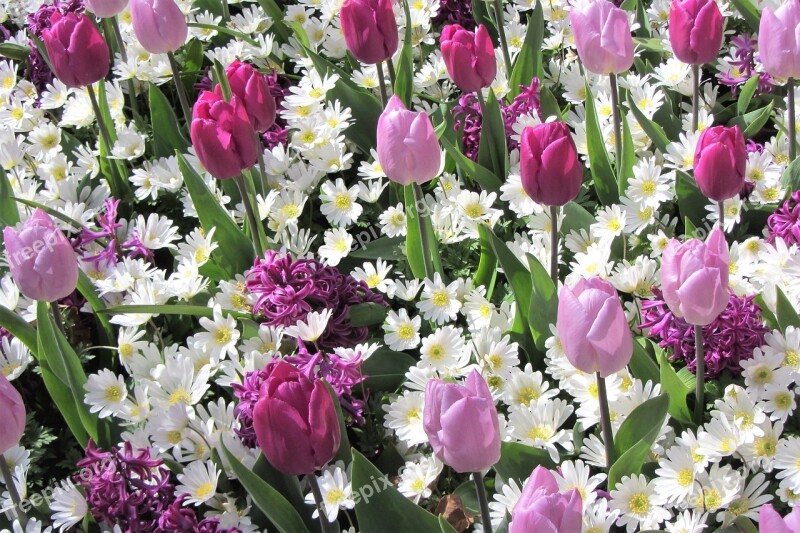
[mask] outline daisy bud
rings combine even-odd
[[[340,433],[337,416],[333,400],[324,383],[319,380],[313,382],[295,367],[285,362],[278,362],[262,386],[259,399],[254,409],[253,422],[258,444],[267,460],[277,469],[288,475],[306,475],[322,468],[333,458],[340,446]]]
[[[695,150],[694,167],[695,179],[702,193],[707,197],[717,202],[723,201],[738,195],[742,189],[744,182],[747,159],[747,153],[744,138],[738,125],[728,127],[719,125],[705,129],[699,139]]]
[[[771,504],[763,504],[760,509],[759,514],[759,533],[800,533],[800,506],[794,507],[790,513],[785,517],[781,517]]]
[[[578,157],[577,149],[568,127],[562,122],[549,122],[524,129],[521,137],[520,152],[520,169],[522,185],[529,197],[538,203],[550,206],[561,206],[575,199],[580,191],[583,173],[583,169]]]
[[[385,61],[392,57],[398,47],[398,28],[392,5],[392,0],[346,0],[341,4],[340,17],[341,27],[347,48],[361,63],[372,64]]]
[[[103,18],[108,18],[113,17],[122,12],[128,6],[128,0],[84,0],[84,3],[88,10],[98,17]]]
[[[521,533],[537,531],[546,531],[558,533],[580,533],[582,526],[582,502],[580,494],[576,488],[564,493],[559,493],[557,481],[551,471],[541,466],[537,466],[527,481],[520,497],[513,509],[509,526],[509,533]]]
[[[579,370],[590,374],[598,372],[604,378],[623,369],[631,359],[633,348],[633,338],[622,305],[615,289],[609,282],[598,277],[582,278],[573,287],[563,286],[559,293],[559,300],[557,316],[557,327],[564,353],[572,365]]]
[[[493,466],[500,458],[500,440],[498,416],[494,402],[487,384],[478,371],[474,370],[467,378],[465,385],[447,383],[438,379],[433,379],[428,382],[426,389],[423,423],[425,432],[437,457],[458,472],[480,472]]]
[[[703,326],[707,325],[717,318],[728,305],[730,295],[729,282],[728,248],[723,232],[716,226],[709,235],[705,243],[697,239],[691,239],[682,244],[675,239],[671,239],[662,254],[661,279],[663,298],[674,315],[684,318],[689,324]]]
[[[37,300],[50,302],[59,300],[71,294],[76,288],[78,277],[78,265],[72,246],[61,230],[56,227],[50,216],[38,208],[31,217],[17,230],[9,226],[3,230],[6,257],[14,280],[22,293],[29,298]]]
[[[688,64],[702,64],[710,62],[716,58],[720,49],[723,37],[723,18],[715,0],[674,0],[670,8],[669,21],[669,38],[675,56],[681,61]]]
[[[161,54],[175,51],[185,44],[188,34],[188,28],[185,16],[174,0],[131,0],[131,15],[134,32],[142,47],[152,54]]]
[[[627,13],[607,0],[593,0],[571,8],[570,17],[579,57],[588,71],[601,75],[616,74],[629,70],[632,65],[634,57],[634,47]]]
[[[26,414],[26,410],[21,395],[17,390],[6,378],[0,371],[0,410],[3,414],[3,422],[0,426],[0,455],[4,454],[13,447],[19,444],[25,428]]]
[[[264,132],[273,125],[276,115],[276,106],[274,98],[271,93],[266,77],[252,66],[237,59],[226,69],[226,75],[232,92],[244,106],[252,125],[257,132]]]
[[[766,71],[774,77],[786,79],[791,78],[800,78],[800,36],[796,30],[800,25],[800,4],[796,0],[783,3],[777,10],[767,7],[762,11],[758,36],[759,57]]]
[[[90,85],[102,79],[108,74],[110,55],[108,46],[91,20],[86,16],[69,13],[66,16],[55,10],[50,17],[51,26],[42,31],[42,38],[55,75],[61,81],[67,86],[75,88]]]
[[[474,33],[457,24],[452,24],[445,27],[442,31],[440,39],[441,52],[450,77],[457,86],[464,92],[475,92],[491,85],[496,75],[496,60],[493,43],[485,26],[481,24]]]
[[[439,142],[430,119],[426,113],[409,111],[395,94],[389,101],[378,122],[377,133],[377,153],[381,166],[389,179],[403,185],[408,185],[415,182],[419,184],[426,183],[438,175],[441,169],[442,158]]]

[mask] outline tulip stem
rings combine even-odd
[[[598,371],[596,375],[600,413],[600,421],[602,434],[605,448],[607,471],[609,471],[614,462],[615,458],[612,427],[610,416],[605,378],[601,377]]]
[[[13,477],[5,458],[3,454],[0,454],[0,470],[11,499],[14,505],[14,510],[22,530],[24,531],[27,521],[27,517],[21,506],[21,499],[14,482]]]
[[[794,89],[794,79],[790,77],[787,81],[787,96],[788,100],[787,104],[788,112],[788,125],[789,147],[789,152],[790,162],[795,160],[797,156],[796,120]]]
[[[692,132],[697,132],[699,125],[699,109],[700,93],[699,89],[700,83],[700,65],[694,64],[692,66],[692,82],[693,88],[692,111]]]
[[[704,351],[702,327],[698,325],[694,325],[695,340],[696,368],[695,372],[696,378],[696,388],[695,395],[696,399],[694,411],[694,419],[697,424],[702,424],[704,408],[704,380],[705,368]]]
[[[307,476],[317,507],[322,533],[332,533],[332,530],[328,521],[327,518],[324,507],[324,502],[316,475],[313,473]]]
[[[266,196],[268,188],[267,183],[265,167],[264,156],[263,158],[264,147],[262,139],[260,132],[255,132],[255,137],[257,148],[258,159],[258,163],[261,181],[261,191],[264,196]]]
[[[550,269],[550,274],[555,288],[558,290],[558,215],[559,207],[554,205],[550,207],[551,229],[551,246]]]
[[[718,214],[719,218],[718,223],[720,229],[724,234],[725,212],[724,201],[719,201],[717,204],[718,210]]]
[[[497,27],[505,64],[506,68],[506,75],[510,78],[512,71],[512,64],[507,43],[504,27],[504,19],[502,7],[502,0],[494,0],[494,8]]]
[[[230,12],[228,2],[228,0],[221,0],[223,16],[223,21],[228,21],[230,18]]]
[[[186,123],[187,127],[191,127],[191,119],[192,115],[185,88],[180,78],[178,65],[172,52],[168,52],[167,54],[177,91],[180,103]]]
[[[56,325],[61,334],[66,338],[66,334],[59,308],[57,303],[53,302],[51,305],[51,311]]]
[[[476,488],[477,496],[481,512],[481,517],[484,533],[492,533],[490,509],[484,484],[483,475],[479,472],[473,472],[473,477]]]
[[[97,99],[93,86],[91,84],[86,86],[90,100],[96,119],[97,120],[101,138],[106,147],[106,156],[110,155],[113,148],[109,132],[106,127]],[[103,83],[102,79],[99,83]]]
[[[240,174],[233,178],[239,190],[245,210],[247,218],[251,236],[254,246],[255,251],[259,257],[262,256],[264,251],[261,244],[257,226],[257,220],[251,204],[243,176]]]
[[[119,52],[124,63],[128,60],[124,42],[116,16],[108,18],[104,19],[104,24],[110,27],[118,46]],[[136,97],[135,83],[133,79],[129,79],[127,82],[130,104],[134,120],[138,128],[142,129],[142,125],[140,123],[141,119],[138,108]]]
[[[382,62],[378,62],[376,65],[377,70],[377,74],[379,85],[381,97],[381,101],[384,108],[387,106],[388,100],[387,91],[384,76],[384,72]]]
[[[622,145],[622,133],[620,107],[619,93],[616,74],[613,73],[609,74],[612,104],[612,109],[615,143],[615,161],[618,180],[621,175]]]
[[[434,280],[434,270],[431,257],[431,252],[428,232],[423,217],[429,216],[422,189],[420,185],[416,182],[411,185],[414,193],[416,216],[420,234],[420,238],[422,250],[423,260],[425,268],[426,278]],[[425,208],[424,212],[421,211],[421,207]]]
[[[396,76],[395,69],[392,61],[390,57],[386,62],[390,81],[390,82],[393,88],[394,87]]]

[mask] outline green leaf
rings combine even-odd
[[[780,181],[782,186],[792,191],[796,190],[800,190],[800,157],[792,161],[783,173]]]
[[[641,440],[627,450],[617,459],[609,470],[608,477],[608,490],[613,490],[622,477],[640,473],[642,467],[650,452],[650,447],[647,442]]]
[[[653,52],[661,54],[665,52],[661,39],[655,38],[650,38],[634,37],[634,43],[636,47],[643,49],[649,52]]]
[[[636,162],[636,152],[626,114],[622,113],[621,117],[623,136],[621,164],[618,187],[618,191],[620,195],[624,194],[627,188],[629,179],[633,178],[633,168]]]
[[[404,187],[404,196],[405,204],[407,233],[406,238],[406,255],[409,266],[415,278],[422,279],[426,278],[425,262],[423,254],[427,253],[422,247],[422,240],[419,219],[420,215],[417,208],[417,204],[411,184]],[[422,213],[424,217],[428,213]]]
[[[629,365],[632,374],[637,378],[644,382],[651,381],[654,383],[659,383],[659,369],[648,352],[639,341],[646,339],[639,338],[634,340],[633,347],[633,353]]]
[[[326,381],[322,380],[326,387],[331,397],[336,412],[340,436],[340,444],[336,454],[330,462],[342,461],[345,465],[349,465],[351,461],[350,444],[346,425],[338,396],[330,384]]]
[[[350,324],[355,327],[370,326],[382,324],[387,314],[387,310],[386,306],[379,304],[369,302],[350,306],[348,312],[348,320]]]
[[[30,54],[31,50],[27,47],[8,42],[0,43],[0,57],[4,57],[17,62],[25,62]]]
[[[668,137],[661,126],[652,120],[648,119],[644,114],[637,106],[629,92],[628,99],[628,106],[639,124],[657,149],[659,149],[662,153],[666,153],[670,141]]]
[[[541,352],[545,352],[545,341],[552,336],[550,325],[555,324],[558,310],[558,299],[555,286],[548,272],[534,256],[527,254],[527,258],[530,269],[532,288],[528,318],[531,331],[537,349]]]
[[[210,232],[212,228],[216,227],[215,238],[220,247],[212,253],[217,262],[227,270],[230,277],[247,270],[252,266],[255,256],[255,252],[251,241],[221,206],[198,173],[188,164],[182,154],[178,153],[178,165],[190,195],[196,208],[201,224],[206,233]]]
[[[749,105],[755,93],[758,88],[758,84],[761,76],[757,74],[752,76],[742,87],[737,102],[737,113],[741,115],[746,114]]]
[[[705,218],[706,212],[705,207],[709,201],[706,198],[700,191],[694,179],[684,172],[679,170],[676,173],[676,185],[675,185],[679,211],[682,218],[687,218],[696,226],[702,226]]]
[[[754,300],[756,304],[760,307],[761,311],[762,318],[767,326],[771,329],[777,329],[779,326],[777,318],[766,303],[763,297],[763,293],[761,293],[756,296]]]
[[[369,232],[365,230],[354,236],[355,241],[360,247],[350,253],[349,257],[368,259],[389,259],[387,258],[402,259],[406,257],[401,248],[405,240],[403,237],[390,237],[386,236],[372,239],[373,238],[366,239],[362,242],[359,238],[360,236],[371,237]]]
[[[15,226],[19,221],[19,212],[14,197],[14,192],[4,168],[0,167],[0,229],[6,226]],[[0,241],[3,239],[0,234]]]
[[[352,480],[356,514],[360,531],[364,533],[385,533],[389,523],[392,531],[417,532],[442,530],[448,533],[456,532],[447,522],[440,522],[438,518],[404,496],[389,482],[388,477],[379,470],[357,450],[353,449]]]
[[[614,438],[614,449],[618,457],[609,472],[609,491],[613,489],[622,476],[635,474],[639,473],[649,454],[650,449],[660,435],[663,423],[668,413],[669,401],[669,394],[662,394],[643,403],[634,409],[621,425]]]
[[[73,435],[82,448],[86,448],[90,437],[83,425],[72,394],[71,390],[64,386],[63,382],[54,375],[46,361],[39,359],[41,373],[46,389],[58,410],[61,414]]]
[[[564,217],[561,227],[562,234],[566,236],[573,231],[577,232],[582,229],[588,232],[590,227],[595,221],[595,217],[581,205],[575,202],[570,202],[563,207]]]
[[[100,330],[103,337],[105,337],[100,339],[102,345],[110,345],[115,339],[114,332],[107,315],[100,312],[106,308],[105,303],[96,293],[93,283],[84,272],[79,270],[79,276],[77,286],[79,293],[86,299],[88,304],[96,314],[95,316],[100,324]]]
[[[692,424],[692,414],[689,410],[686,399],[692,391],[681,379],[675,371],[666,356],[659,354],[660,378],[661,390],[669,395],[669,414],[678,421],[684,424]]]
[[[440,141],[446,152],[455,162],[462,171],[468,177],[479,184],[483,190],[490,192],[499,192],[501,186],[503,182],[489,169],[463,155],[459,149],[445,137],[441,137]]]
[[[413,91],[414,68],[413,63],[412,36],[412,31],[411,24],[406,24],[404,35],[404,40],[397,65],[394,87],[394,92],[403,102],[407,107],[411,106]],[[406,21],[411,20],[409,8],[407,0],[402,1]]]
[[[149,305],[143,304],[141,305],[122,305],[104,308],[97,311],[99,313],[105,313],[114,315],[123,314],[133,314],[144,313],[151,314],[180,315],[204,317],[210,318],[214,316],[212,307],[187,304],[171,304]],[[236,318],[252,318],[251,314],[226,309],[222,309],[222,313],[226,315],[230,315]]]
[[[506,132],[501,109],[493,90],[490,89],[484,108],[484,115],[482,120],[478,155],[478,162],[483,166],[489,169],[502,181],[507,177],[509,163],[506,142]]]
[[[532,12],[529,16],[526,34],[522,47],[516,58],[509,82],[509,97],[512,101],[520,92],[520,85],[529,86],[535,76],[539,76],[542,66],[542,47],[544,28],[544,22],[543,9],[541,3],[537,2]]]
[[[32,353],[36,357],[38,353],[38,343],[36,330],[31,326],[16,313],[0,304],[0,325],[21,341]]]
[[[793,326],[796,328],[800,328],[800,318],[789,300],[781,289],[776,286],[776,307],[778,323],[781,330],[786,330],[789,326]]]
[[[585,89],[587,97],[585,101],[586,112],[587,144],[591,173],[599,200],[605,205],[619,203],[619,197],[617,181],[605,143],[605,138],[600,127],[592,94],[588,82],[585,82]]]
[[[689,218],[684,218],[684,235],[688,238],[696,237],[697,231],[696,227]]]
[[[176,152],[185,153],[188,149],[188,143],[180,131],[178,119],[170,103],[158,87],[154,83],[149,83],[149,96],[150,116],[153,134],[153,146],[156,157],[169,157]]]
[[[762,129],[771,117],[773,107],[773,103],[771,101],[768,105],[760,109],[747,114],[742,117],[745,121],[747,125],[743,132],[744,138],[751,138],[760,133]]]
[[[549,468],[554,468],[558,466],[552,460],[548,452],[542,448],[538,448],[515,442],[501,442],[501,457],[499,461],[493,468],[500,477],[506,482],[511,479],[514,479],[521,482],[527,479],[535,468],[540,465]]]
[[[497,260],[490,243],[488,234],[489,228],[484,224],[479,224],[478,229],[480,241],[480,247],[481,253],[478,267],[473,279],[474,286],[478,287],[482,286],[486,287],[486,298],[491,299],[497,275]]]
[[[277,530],[283,533],[308,532],[309,530],[296,510],[282,494],[246,467],[228,450],[220,438],[219,447],[222,451],[223,456],[228,462],[232,470],[252,499],[253,503],[267,516]]]
[[[563,117],[557,101],[551,90],[546,86],[540,86],[540,105],[542,112],[544,118],[554,117],[558,120],[563,120]]]
[[[758,32],[760,25],[760,15],[756,7],[748,0],[731,0],[731,2],[736,9],[742,16],[752,32]]]
[[[280,42],[287,43],[291,32],[286,27],[283,21],[284,19],[284,14],[280,6],[273,0],[256,0],[261,7],[270,17],[273,23],[270,29],[273,32],[278,36]]]
[[[284,474],[271,465],[262,453],[258,457],[252,469],[253,473],[282,495],[292,506],[303,520],[307,527],[312,531],[318,531],[318,522],[311,517],[310,508],[305,502],[299,478],[296,476]]]
[[[363,362],[361,367],[362,373],[366,378],[363,386],[373,391],[395,392],[405,381],[405,374],[415,365],[416,360],[406,353],[384,349],[379,349]]]

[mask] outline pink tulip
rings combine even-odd
[[[203,166],[214,176],[219,179],[230,179],[240,174],[244,170],[251,167],[256,163],[258,155],[255,133],[245,108],[234,95],[229,103],[223,99],[219,84],[214,92],[203,91],[194,107],[190,133],[192,143]]]
[[[761,15],[758,37],[759,57],[766,71],[773,76],[784,79],[793,78],[800,79],[800,23],[800,3],[795,0],[790,0],[774,11],[770,7],[766,7]]]
[[[72,246],[61,230],[56,227],[50,216],[38,208],[31,217],[24,223],[19,231],[9,226],[3,229],[6,257],[14,280],[23,294],[32,299],[51,302],[56,301],[69,295],[75,290],[78,278],[78,264]]]
[[[0,374],[0,413],[3,413],[3,420],[0,424],[0,455],[4,454],[13,447],[19,444],[25,429],[26,411],[21,395],[17,390],[7,379],[1,371]]]
[[[715,0],[674,0],[671,6],[669,18],[669,38],[675,56],[681,61],[688,64],[702,64],[711,62],[717,57],[723,40],[723,18]]]
[[[55,76],[67,86],[76,88],[90,85],[102,79],[108,74],[110,55],[108,46],[91,20],[86,16],[73,13],[63,15],[55,10],[50,17],[51,26],[43,30],[42,37]]]
[[[781,517],[771,504],[763,504],[760,509],[759,516],[759,533],[800,533],[800,506],[795,506],[789,514],[785,517]]]
[[[276,113],[276,106],[274,98],[271,93],[266,77],[259,72],[251,65],[235,60],[226,70],[226,74],[232,93],[243,104],[253,126],[257,132],[262,132],[270,128],[274,124]]]
[[[374,64],[388,60],[396,51],[398,47],[398,28],[392,5],[392,0],[344,0],[341,6],[340,17],[341,27],[348,50],[360,61],[367,64]]]
[[[426,389],[423,423],[426,434],[437,457],[458,472],[479,472],[487,469],[496,464],[500,457],[500,439],[498,418],[495,404],[485,379],[474,369],[467,379],[465,385],[447,383],[438,379],[433,379],[428,382]]]
[[[422,184],[429,181],[438,175],[441,167],[441,149],[430,119],[424,112],[415,113],[407,109],[395,94],[390,99],[378,122],[377,135],[377,153],[380,164],[389,179],[403,185],[414,183]]]
[[[325,384],[319,380],[313,382],[295,367],[285,362],[278,362],[263,385],[253,413],[253,422],[258,444],[267,460],[277,469],[288,475],[306,475],[322,468],[334,457],[340,447],[340,430],[333,400]]]
[[[523,187],[530,198],[541,204],[552,206],[561,206],[575,199],[580,191],[583,173],[583,168],[579,160],[576,146],[568,128],[563,122],[549,122],[524,129],[521,137],[520,152],[520,170]]]
[[[493,43],[485,26],[481,24],[474,33],[457,24],[450,24],[443,29],[440,38],[441,51],[448,73],[455,84],[464,92],[475,92],[491,85],[496,75],[496,60]]]
[[[634,57],[634,47],[627,13],[607,0],[594,0],[583,5],[583,10],[576,6],[571,9],[570,18],[579,56],[585,67],[593,73],[602,75],[615,74],[626,71],[632,66]]]
[[[557,482],[552,472],[541,466],[537,466],[526,483],[519,500],[515,505],[512,511],[508,533],[529,533],[533,532],[552,533],[580,533],[582,529],[582,502],[580,494],[576,488],[564,493],[559,493]]]
[[[85,7],[99,18],[108,18],[113,17],[122,12],[128,6],[128,0],[84,0]]]
[[[705,243],[697,239],[691,239],[682,244],[675,239],[671,239],[662,253],[661,278],[663,298],[672,313],[679,317],[683,317],[689,324],[703,326],[707,325],[717,318],[727,306],[730,294],[729,279],[728,249],[724,233],[716,226],[710,233]]]
[[[131,15],[133,28],[137,39],[145,50],[154,54],[161,54],[175,51],[186,43],[188,32],[186,18],[174,0],[131,0]]]
[[[565,355],[574,367],[586,373],[598,373],[604,378],[623,369],[631,359],[633,348],[633,338],[622,305],[615,289],[609,282],[597,277],[587,279],[582,278],[573,287],[563,286],[559,293],[559,299],[557,317],[557,327]]]
[[[720,125],[708,128],[703,131],[696,145],[694,163],[694,171],[695,179],[702,193],[709,198],[718,202],[723,201],[738,195],[744,184],[747,156],[745,141],[739,126],[728,127]]]

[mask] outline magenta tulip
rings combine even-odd
[[[128,4],[128,0],[84,0],[85,7],[99,18],[108,18],[113,17],[122,12]]]
[[[221,95],[221,88],[217,86],[215,92],[203,91],[194,107],[190,133],[191,140],[199,159],[208,172],[219,179],[229,179],[239,175],[242,171],[251,167],[256,163],[258,155],[255,133],[245,108],[234,95],[230,102],[226,102]]]
[[[491,85],[495,78],[497,65],[492,40],[486,28],[482,23],[475,32],[468,31],[458,24],[450,24],[443,29],[440,38],[441,51],[449,76],[460,89],[465,92],[475,92]]]
[[[760,509],[759,514],[759,533],[800,533],[800,506],[795,506],[789,514],[785,517],[781,517],[771,504],[763,504]]]
[[[0,455],[4,454],[13,447],[19,444],[25,429],[26,411],[21,395],[17,390],[0,371],[0,413],[3,413],[3,420],[0,424]]]
[[[686,320],[689,324],[703,326],[710,324],[727,306],[730,294],[729,285],[729,268],[728,249],[724,233],[716,226],[710,233],[705,243],[697,239],[691,239],[682,244],[675,239],[671,239],[662,253],[661,278],[663,298],[673,314]]]
[[[341,27],[348,50],[360,61],[367,64],[374,64],[388,60],[396,51],[398,47],[398,28],[392,5],[392,0],[344,0],[341,6],[340,17]]]
[[[582,278],[573,287],[563,286],[559,293],[559,299],[557,315],[557,327],[565,355],[574,367],[586,373],[598,373],[604,378],[623,369],[631,359],[633,348],[633,338],[621,302],[614,287],[607,281],[597,277],[587,279]]]
[[[580,191],[582,180],[583,168],[579,160],[576,146],[569,129],[563,122],[549,122],[524,129],[521,137],[520,152],[520,173],[523,187],[530,198],[541,204],[552,206],[561,206],[575,199]]]
[[[403,185],[408,185],[412,183],[422,184],[436,177],[441,169],[441,149],[430,119],[426,113],[409,111],[395,94],[390,99],[378,121],[377,136],[377,153],[380,164],[389,179]]]
[[[738,195],[742,189],[744,182],[747,159],[747,154],[745,141],[739,126],[732,127],[720,126],[710,127],[703,131],[696,145],[694,164],[694,173],[697,184],[703,194],[714,201],[720,202]]]
[[[479,372],[473,370],[463,385],[448,383],[435,378],[427,382],[423,423],[426,434],[437,457],[458,472],[481,472],[496,464],[500,457],[500,440],[498,416],[493,398],[487,384]]]
[[[580,533],[582,529],[582,502],[579,490],[573,489],[564,493],[559,493],[557,482],[552,472],[541,466],[537,466],[531,474],[519,499],[512,511],[508,533],[529,533],[533,532],[552,533]]]
[[[765,7],[761,15],[758,37],[759,58],[767,72],[773,76],[784,79],[792,78],[800,79],[800,29],[800,1],[790,0],[774,11],[769,7]]]
[[[264,132],[274,124],[276,113],[276,106],[274,98],[271,93],[266,77],[251,65],[235,60],[226,70],[226,75],[233,95],[243,104],[252,125],[257,132]]]
[[[340,445],[340,432],[336,410],[332,397],[324,383],[320,379],[313,382],[294,366],[284,362],[278,362],[263,385],[253,413],[253,422],[258,444],[267,460],[277,469],[288,475],[306,475],[322,468],[332,460]]]
[[[32,299],[51,302],[56,301],[69,295],[75,290],[78,278],[78,263],[71,244],[61,230],[56,227],[51,217],[39,208],[31,216],[18,231],[8,225],[3,231],[6,257],[14,280],[23,294]]]
[[[669,38],[675,56],[681,61],[688,64],[702,64],[711,62],[716,58],[722,45],[723,35],[723,18],[715,0],[673,0],[670,10],[669,19]]]
[[[161,54],[175,51],[186,43],[188,32],[187,19],[174,0],[131,0],[131,15],[133,28],[137,39],[145,50],[154,54]]]
[[[91,20],[86,16],[73,13],[63,15],[55,10],[50,17],[51,26],[43,30],[42,37],[55,76],[66,85],[75,88],[90,85],[102,79],[108,74],[110,55],[108,46]]]
[[[594,0],[583,5],[582,9],[577,6],[571,8],[570,19],[579,57],[587,69],[593,73],[602,75],[615,74],[626,71],[633,65],[634,49],[628,15],[624,10],[618,8],[609,0]]]

